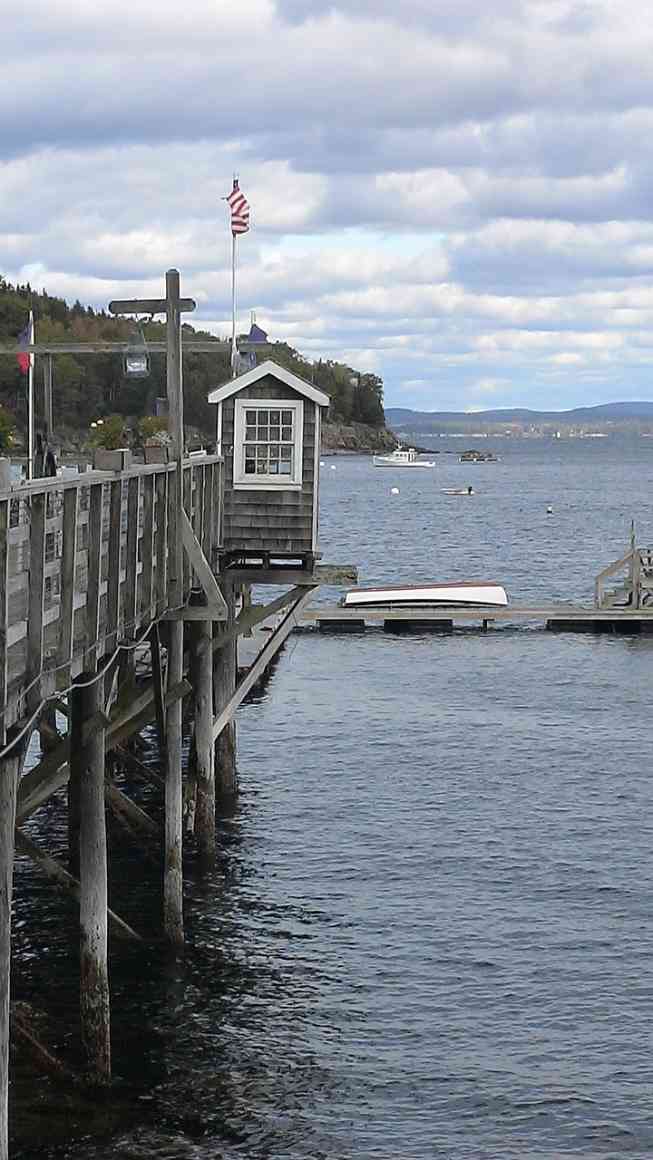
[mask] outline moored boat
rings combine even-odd
[[[418,452],[413,448],[404,448],[398,447],[392,452],[386,455],[373,455],[373,465],[381,467],[432,468],[436,466],[435,462],[422,460],[418,458]]]
[[[431,606],[459,608],[470,607],[505,607],[508,603],[508,597],[504,587],[494,582],[471,581],[440,584],[407,585],[349,589],[341,601],[343,607],[427,607]]]
[[[459,463],[474,463],[499,462],[499,458],[491,451],[484,452],[477,449],[468,449],[459,456]]]

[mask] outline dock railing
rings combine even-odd
[[[622,557],[602,570],[595,579],[595,607],[602,609],[616,608],[637,610],[653,607],[653,548],[639,548],[633,545]],[[613,587],[607,588],[608,581],[612,582]]]
[[[0,691],[1,733],[32,708],[115,648],[118,642],[134,641],[156,620],[171,610],[172,579],[168,551],[175,528],[174,488],[170,487],[176,464],[134,465],[120,472],[92,471],[34,481],[0,492]],[[221,456],[205,455],[183,461],[183,507],[205,559],[212,567],[221,539],[223,479]],[[183,602],[187,601],[195,578],[187,552],[183,557]]]

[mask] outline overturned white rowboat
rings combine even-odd
[[[454,582],[446,584],[407,585],[370,588],[355,588],[348,591],[341,602],[344,607],[380,606],[387,607],[424,607],[433,606],[460,607],[504,607],[509,603],[505,588],[493,582]]]

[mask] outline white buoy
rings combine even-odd
[[[400,491],[398,487],[395,487],[391,488],[391,493],[392,495],[396,495],[400,494]]]
[[[332,470],[336,470],[336,465],[332,465],[334,464],[330,465],[330,469]]]

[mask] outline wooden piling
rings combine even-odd
[[[212,626],[211,621],[197,621],[191,627],[191,668],[193,684],[195,731],[195,768],[196,790],[195,830],[200,858],[204,866],[209,864],[215,859],[215,787],[214,746],[212,734],[213,714],[213,671]]]
[[[233,798],[237,793],[236,744],[236,723],[232,721],[225,725],[215,742],[215,791],[217,796],[224,799]],[[237,638],[234,637],[214,652],[213,693],[214,718],[218,716],[233,696],[236,687],[237,675]],[[233,630],[235,619],[235,594],[233,584],[224,581],[222,591],[228,611],[227,624],[219,625],[219,629]]]
[[[111,1074],[110,1029],[110,1008],[107,953],[108,904],[104,764],[105,738],[103,684],[102,678],[92,681],[93,673],[86,673],[76,685],[71,698],[72,734],[80,739],[79,751],[74,753],[75,745],[71,745],[71,773],[73,764],[77,766],[79,813],[80,918],[80,1000],[82,1047],[89,1082],[101,1085],[109,1083]]]
[[[58,732],[56,718],[56,706],[50,701],[44,709],[39,722],[39,737],[41,754],[44,755],[53,750],[60,743],[60,736]]]
[[[14,840],[17,788],[20,769],[20,756],[17,752],[0,761],[0,1160],[8,1160],[8,1109],[9,1061],[10,981],[11,953],[11,914],[14,855]]]
[[[181,322],[178,271],[171,269],[166,272],[167,348],[167,389],[170,433],[176,469],[170,480],[167,509],[169,536],[168,570],[173,607],[180,613],[184,598],[182,532],[183,506],[183,461],[184,439],[181,344]],[[184,941],[183,914],[183,863],[182,710],[182,698],[177,698],[166,710],[166,760],[163,917],[166,937],[173,947],[182,948]],[[184,628],[182,619],[172,619],[168,625],[168,693],[183,680],[184,656]]]

